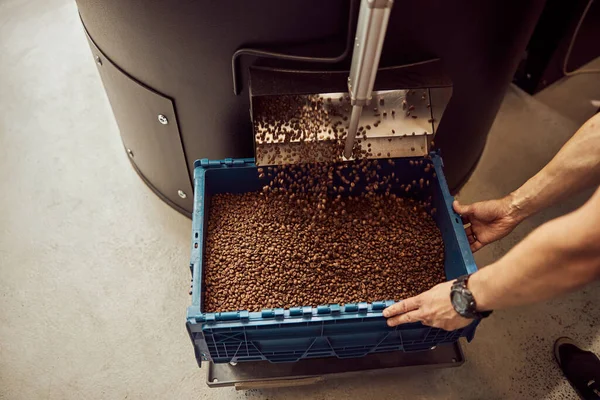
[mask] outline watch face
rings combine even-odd
[[[457,312],[462,313],[466,311],[469,305],[469,301],[459,292],[454,292],[452,297],[452,301],[454,305]]]

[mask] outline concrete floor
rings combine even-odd
[[[521,309],[498,312],[482,324],[474,341],[464,347],[468,363],[460,368],[416,373],[397,373],[336,380],[312,387],[240,392],[229,389],[207,389],[203,370],[198,370],[183,322],[188,301],[190,221],[161,202],[142,182],[130,167],[72,0],[3,0],[0,4],[0,207],[0,374],[0,399],[204,399],[264,398],[275,399],[418,398],[429,399],[552,399],[576,397],[552,361],[551,344],[560,335],[571,336],[600,353],[598,284],[557,300]],[[551,108],[555,97],[535,99],[511,87],[494,125],[481,163],[459,197],[465,202],[501,196],[516,188],[550,159],[591,110],[578,109],[566,116]],[[583,194],[524,223],[510,236],[476,254],[481,267],[500,256],[537,225],[582,203]],[[579,87],[600,100],[599,76],[589,75],[570,78],[554,86],[564,101],[580,101]]]

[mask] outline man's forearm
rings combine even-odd
[[[600,277],[600,189],[584,206],[572,213],[544,224],[534,231],[497,262],[473,274],[468,282],[480,310],[499,309],[541,301],[575,289]]]
[[[542,170],[509,196],[511,205],[521,220],[565,198],[586,188],[600,184],[600,112],[587,121],[563,147],[557,154]]]

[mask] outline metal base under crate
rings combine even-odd
[[[407,353],[400,351],[370,354],[364,357],[351,359],[326,358],[316,359],[306,359],[293,363],[278,363],[274,364],[267,361],[250,362],[233,365],[228,363],[220,364],[209,363],[207,375],[207,386],[212,387],[234,386],[237,390],[260,389],[307,385],[321,382],[329,378],[347,377],[357,373],[387,371],[406,368],[410,370],[453,367],[457,367],[463,364],[465,360],[460,344],[456,342],[452,344],[438,346],[431,350]]]

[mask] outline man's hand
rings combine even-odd
[[[457,313],[451,303],[450,294],[451,287],[453,282],[449,281],[437,285],[431,289],[417,296],[403,300],[387,308],[383,312],[383,316],[388,318],[387,324],[391,327],[406,323],[421,322],[426,325],[450,331],[464,327],[471,323],[473,319],[468,319],[461,316]]]
[[[486,245],[502,238],[509,234],[522,220],[519,216],[518,210],[511,205],[511,196],[501,199],[478,202],[470,205],[462,205],[456,200],[453,205],[454,209],[457,213],[461,214],[464,224],[471,224],[465,228],[472,252],[475,252]]]

